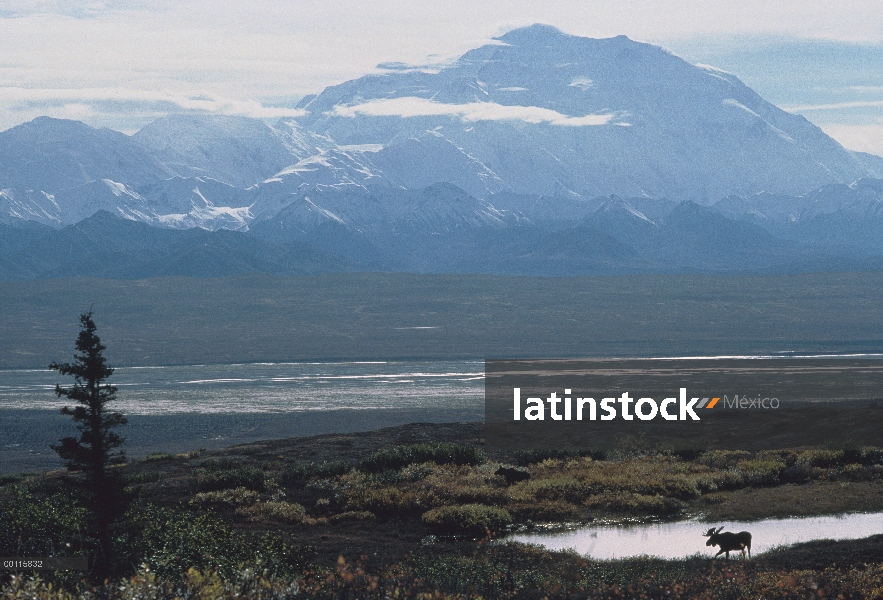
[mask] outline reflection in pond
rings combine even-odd
[[[694,520],[664,523],[613,525],[592,525],[565,532],[521,533],[508,536],[503,540],[542,545],[551,550],[573,549],[580,554],[599,559],[611,559],[645,555],[671,559],[685,557],[696,554],[712,557],[720,548],[705,547],[707,539],[701,535],[713,525],[724,526],[724,531],[737,532],[746,530],[752,533],[752,557],[775,547],[821,539],[856,539],[883,533],[883,513],[855,513],[839,516],[773,519],[750,522],[724,521],[716,523],[704,523]],[[730,552],[731,558],[740,557],[739,553]]]

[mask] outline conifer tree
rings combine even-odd
[[[106,348],[95,333],[96,329],[91,309],[80,316],[81,330],[76,341],[76,352],[73,363],[53,363],[48,367],[74,379],[74,383],[69,387],[56,386],[55,392],[58,397],[66,397],[78,403],[75,407],[64,407],[61,412],[72,417],[78,425],[79,437],[67,437],[51,447],[67,464],[68,470],[82,472],[82,486],[84,502],[87,509],[90,532],[99,543],[92,574],[100,581],[112,575],[112,525],[125,512],[128,500],[121,475],[110,466],[126,461],[120,448],[125,440],[111,429],[126,423],[126,419],[120,412],[109,412],[106,405],[115,399],[116,387],[105,382],[115,372],[107,363],[103,353]]]

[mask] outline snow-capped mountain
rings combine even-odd
[[[132,140],[147,150],[150,155],[169,172],[182,177],[198,176],[207,177],[238,187],[248,187],[267,178],[300,160],[315,154],[327,146],[328,142],[304,132],[295,121],[282,121],[274,128],[257,119],[216,115],[172,115],[153,122],[132,136]]]
[[[421,187],[435,181],[448,181],[479,197],[501,190],[553,196],[577,195],[587,197],[610,194],[678,198],[710,203],[730,194],[746,195],[763,191],[796,195],[826,183],[849,183],[870,173],[862,162],[802,117],[787,113],[763,100],[735,76],[710,67],[692,65],[661,48],[620,37],[609,39],[589,39],[566,35],[551,27],[537,25],[515,30],[437,70],[411,69],[367,76],[329,88],[302,106],[309,113],[298,120],[305,128],[348,145],[373,145],[379,148],[372,160],[393,182],[406,188]]]
[[[0,189],[13,189],[23,193],[30,191],[52,194],[60,190],[104,179],[124,183],[128,186],[136,186],[164,179],[172,175],[169,171],[152,159],[146,150],[124,134],[107,129],[96,129],[76,121],[41,117],[0,133]]]
[[[0,277],[22,278],[70,273],[120,274],[130,267],[138,274],[219,274],[255,270],[295,273],[353,269],[565,275],[595,273],[697,271],[797,271],[808,268],[875,268],[883,251],[883,157],[848,152],[808,121],[769,104],[730,73],[688,63],[663,49],[624,38],[590,39],[566,35],[551,27],[536,25],[512,31],[446,65],[431,68],[388,65],[382,72],[332,86],[298,104],[303,116],[268,123],[253,119],[212,115],[173,115],[155,121],[132,136],[71,121],[42,117],[0,133]],[[116,265],[108,268],[69,263],[73,251]],[[211,265],[212,257],[223,257],[224,266]],[[127,235],[144,246],[128,247]]]
[[[0,133],[0,206],[6,219],[29,219],[59,227],[104,209],[121,216],[169,227],[246,228],[252,220],[270,218],[310,189],[339,186],[422,189],[437,183],[451,183],[477,198],[525,195],[588,200],[598,197],[665,198],[711,204],[729,196],[749,197],[760,193],[795,196],[828,184],[849,184],[864,177],[883,177],[883,158],[848,152],[808,121],[770,105],[733,75],[710,67],[691,65],[664,49],[625,38],[591,39],[567,35],[549,26],[535,25],[510,32],[446,65],[431,69],[390,66],[386,71],[333,86],[299,104],[305,115],[268,124],[258,120],[214,115],[175,115],[159,119],[132,136],[75,122],[43,117]],[[211,180],[239,189],[234,193],[194,195],[192,186],[161,183],[170,178],[199,178],[201,191]],[[158,186],[169,188],[158,197],[144,189]],[[569,204],[584,216],[585,205]]]

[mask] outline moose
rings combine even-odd
[[[530,475],[529,472],[511,468],[507,468],[500,466],[498,470],[493,474],[505,477],[507,485],[530,479]]]
[[[729,551],[741,551],[744,559],[746,550],[748,551],[748,558],[750,558],[751,542],[752,537],[750,533],[746,531],[735,533],[729,532],[721,533],[723,526],[715,530],[714,526],[702,535],[709,538],[706,543],[706,546],[720,546],[720,549],[715,556],[715,558],[721,554],[726,552],[726,559],[729,560]]]

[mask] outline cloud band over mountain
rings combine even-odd
[[[456,117],[464,121],[521,121],[534,124],[543,123],[559,126],[577,127],[606,125],[616,117],[613,113],[587,115],[577,117],[565,115],[553,110],[535,106],[503,105],[492,102],[473,102],[461,104],[441,103],[418,97],[400,97],[398,98],[372,100],[365,103],[347,106],[335,106],[332,112],[335,116],[353,117],[357,115],[374,116],[395,116],[399,117],[444,116]]]

